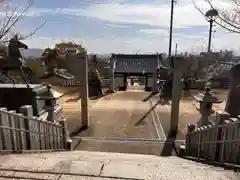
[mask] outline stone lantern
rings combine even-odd
[[[200,112],[201,116],[201,117],[200,121],[198,125],[200,125],[200,126],[209,124],[209,122],[208,117],[215,112],[213,111],[212,106],[212,105],[217,103],[221,103],[223,101],[221,100],[220,100],[209,91],[211,91],[211,87],[209,83],[205,85],[205,90],[204,92],[199,94],[195,96],[194,97],[194,98],[197,102],[199,105],[196,109]]]
[[[45,109],[48,113],[47,121],[48,119],[48,121],[52,121],[53,123],[54,119],[54,108],[56,104],[56,99],[53,95],[51,91],[51,88],[52,86],[48,84],[47,87],[48,90],[46,95],[39,97],[37,97],[37,99],[42,100],[46,101],[45,102],[44,110]]]

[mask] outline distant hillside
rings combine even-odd
[[[31,48],[26,50],[21,50],[21,52],[22,56],[26,58],[30,57],[37,58],[41,57],[42,54],[44,50],[42,49],[35,48]]]

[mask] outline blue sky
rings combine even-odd
[[[60,41],[72,40],[76,42],[81,43],[91,52],[107,53],[116,52],[163,52],[167,51],[168,45],[170,5],[170,0],[80,0],[35,0],[34,4],[24,19],[16,26],[21,29],[23,33],[27,33],[45,21],[45,26],[40,30],[30,39],[26,41],[31,47],[38,48],[44,48],[52,46]],[[181,51],[193,49],[197,46],[204,46],[208,33],[208,24],[206,21],[193,6],[191,0],[179,0],[175,6],[174,27],[174,33],[173,42],[178,43]],[[23,6],[25,0],[14,0],[11,5],[17,2]],[[215,44],[219,45],[220,40],[216,40]]]

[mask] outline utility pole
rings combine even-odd
[[[209,21],[210,25],[209,30],[209,34],[208,47],[208,52],[211,52],[211,47],[212,35],[213,21],[215,20],[211,19]]]
[[[169,42],[169,48],[168,57],[170,58],[171,57],[172,45],[172,37],[173,25],[173,21],[174,7],[174,3],[176,3],[176,0],[171,0],[171,8],[170,23],[170,27]]]

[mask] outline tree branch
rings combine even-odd
[[[240,33],[240,2],[237,2],[237,0],[230,0],[233,2],[234,8],[230,10],[232,11],[230,13],[229,10],[219,9],[213,6],[212,2],[209,0],[204,0],[205,2],[209,4],[211,8],[217,10],[218,12],[217,18],[215,22],[218,25],[228,31],[236,33]],[[200,9],[194,1],[194,0],[192,1],[195,8],[207,19],[204,12]]]
[[[46,25],[46,20],[45,22],[36,28],[32,31],[28,33],[28,34],[24,36],[20,36],[19,40],[23,40],[27,39],[31,37],[39,30],[43,27],[44,27],[45,23]]]
[[[25,16],[27,12],[32,6],[34,2],[34,0],[28,0],[28,3],[26,7],[19,11],[17,7],[14,8],[10,10],[6,8],[5,17],[1,26],[0,31],[0,40],[4,42],[5,43],[9,41],[9,39],[11,39],[13,35],[18,34],[20,33],[18,32],[14,32],[15,30],[13,29],[19,21],[21,21]],[[19,38],[22,40],[28,38],[32,36],[47,23],[45,22],[39,26],[29,33],[26,35]],[[0,0],[0,5],[4,3],[7,0]]]

